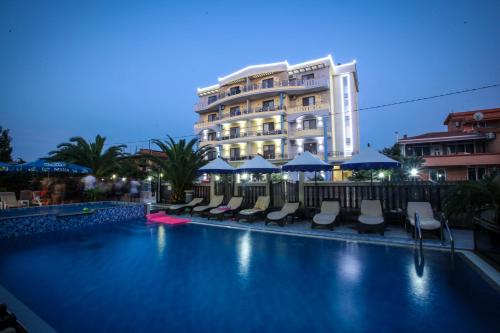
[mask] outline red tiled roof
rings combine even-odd
[[[410,137],[406,137],[399,140],[400,143],[411,143],[424,142],[447,141],[455,141],[477,139],[481,139],[485,138],[485,135],[481,133],[474,133],[452,132],[430,132],[419,135]]]
[[[500,108],[495,108],[493,109],[487,109],[470,111],[460,112],[455,112],[449,113],[444,122],[444,125],[446,125],[451,121],[473,121],[473,115],[478,112],[481,112],[484,116],[484,120],[495,120],[500,119]]]

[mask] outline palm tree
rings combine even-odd
[[[470,216],[480,209],[487,209],[493,211],[495,214],[496,220],[495,222],[500,225],[500,175],[493,175],[479,181],[470,181],[459,184],[450,189],[446,194],[444,198],[443,208],[446,215],[459,215],[465,213]]]
[[[184,191],[189,189],[197,176],[197,170],[201,167],[206,164],[205,156],[211,146],[206,146],[199,148],[195,148],[196,137],[188,142],[184,139],[175,142],[173,138],[169,136],[167,140],[162,140],[156,139],[151,142],[157,145],[166,156],[165,158],[154,156],[150,156],[160,167],[163,170],[164,176],[172,185],[172,202],[181,202],[184,198]]]
[[[49,154],[51,160],[63,161],[71,163],[75,163],[87,167],[92,168],[95,175],[99,177],[106,176],[108,175],[118,168],[118,162],[127,156],[123,150],[127,145],[115,145],[108,148],[104,149],[106,138],[99,135],[97,135],[94,142],[87,142],[83,137],[73,137],[67,142],[62,143],[57,146],[57,150],[51,151]]]

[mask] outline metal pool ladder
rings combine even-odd
[[[423,238],[422,231],[420,223],[420,216],[416,211],[415,214],[415,242],[416,246],[419,242],[420,248],[421,250],[423,246]],[[454,242],[454,238],[448,223],[448,221],[444,215],[445,214],[441,214],[440,219],[441,224],[444,225],[444,230],[446,230],[450,244],[451,253],[454,254],[455,249]],[[444,238],[443,241],[444,243]]]

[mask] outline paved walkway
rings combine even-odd
[[[335,227],[334,231],[323,229],[311,229],[311,223],[308,221],[298,221],[290,223],[283,227],[273,224],[266,226],[263,220],[259,220],[252,223],[242,222],[238,222],[228,219],[222,221],[214,220],[209,220],[203,217],[184,215],[184,217],[192,219],[194,223],[214,225],[249,230],[284,233],[285,234],[336,239],[340,240],[357,241],[391,245],[402,245],[406,246],[415,244],[415,240],[401,227],[394,225],[389,225],[386,230],[384,236],[374,233],[368,233],[358,234],[354,223],[347,223],[341,226]],[[468,250],[473,249],[473,238],[472,231],[467,230],[453,229],[452,233],[455,240],[455,249]],[[427,248],[449,249],[451,244],[447,239],[443,244],[437,237],[424,235],[423,245]]]

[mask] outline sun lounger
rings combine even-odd
[[[221,205],[224,199],[224,195],[214,195],[211,199],[208,205],[205,205],[201,206],[201,205],[194,207],[191,211],[191,216],[196,214],[201,215],[202,215],[210,210],[214,208],[216,208]]]
[[[21,202],[16,199],[16,197],[15,192],[0,192],[0,200],[4,208],[16,208],[21,207],[23,206]]]
[[[278,224],[282,227],[286,224],[288,218],[290,217],[294,217],[300,205],[300,202],[287,202],[282,208],[280,211],[272,212],[268,213],[266,217],[265,225],[269,225],[267,224],[274,222]]]
[[[409,223],[412,228],[413,236],[415,236],[416,229],[415,226],[415,214],[416,212],[419,216],[420,227],[422,231],[428,231],[437,232],[438,236],[443,240],[443,223],[439,220],[435,218],[432,208],[431,204],[428,202],[408,202],[407,207],[407,219]]]
[[[203,198],[194,198],[194,199],[189,202],[190,203],[180,204],[176,204],[169,206],[166,210],[167,213],[174,214],[178,214],[188,209],[190,210],[197,206],[203,202]]]
[[[227,205],[217,207],[217,208],[210,209],[208,219],[210,219],[210,217],[216,217],[221,220],[225,217],[223,216],[229,215],[233,217],[240,209],[243,201],[243,197],[232,197],[228,203]]]
[[[316,227],[327,227],[332,230],[333,230],[335,223],[340,211],[340,205],[339,201],[335,200],[323,200],[321,205],[321,209],[319,213],[314,216],[311,226],[312,229]]]
[[[378,200],[362,200],[361,205],[361,214],[358,218],[358,222],[357,227],[359,233],[367,231],[378,231],[382,235],[384,235],[385,226],[385,222],[380,201]]]
[[[268,209],[270,204],[270,197],[268,196],[259,196],[253,208],[241,210],[238,215],[236,220],[238,221],[241,219],[243,219],[249,222],[253,222],[258,216],[262,217]]]

